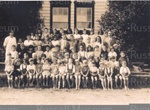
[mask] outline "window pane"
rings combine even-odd
[[[77,16],[77,28],[91,28],[92,26],[92,8],[77,8],[77,14],[76,12]]]
[[[52,24],[54,28],[68,28],[68,15],[69,17],[68,12],[68,8],[64,7],[54,7],[53,9],[53,13],[56,12],[54,13],[58,13],[57,14],[53,14],[53,22]]]

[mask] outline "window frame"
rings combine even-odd
[[[67,8],[68,8],[68,29],[71,28],[71,24],[70,26],[71,22],[70,19],[71,21],[71,1],[52,1],[54,0],[50,1],[50,29],[53,30],[53,8],[64,8],[62,7]],[[57,30],[59,30],[58,28]],[[65,28],[64,30],[66,30]]]
[[[92,24],[91,28],[86,28],[86,30],[89,30],[94,29],[94,8],[95,4],[94,6],[95,2],[94,1],[88,2],[82,2],[74,1],[74,6],[75,4],[74,11],[75,9],[74,18],[74,28],[77,28],[77,8],[91,8],[92,10]],[[83,30],[83,28],[79,28],[79,30]]]

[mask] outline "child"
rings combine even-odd
[[[34,65],[34,61],[31,57],[29,60],[29,65],[27,67],[27,71],[29,75],[29,85],[32,86],[33,86],[33,84],[36,78],[36,66]]]
[[[106,73],[105,69],[106,67],[104,63],[105,62],[100,62],[99,72],[98,76],[99,74],[99,79],[100,79],[103,90],[106,90]]]
[[[94,48],[94,56],[100,58],[101,52],[101,50],[97,44]]]
[[[75,62],[75,76],[76,82],[75,80],[76,84],[76,90],[80,89],[81,77],[81,68],[80,63],[78,59],[76,59]]]
[[[65,85],[65,81],[66,71],[66,66],[64,61],[61,61],[59,64],[59,77],[58,88],[60,88],[61,82],[61,78],[62,80],[62,85],[64,89]]]
[[[18,57],[18,52],[16,50],[16,46],[14,44],[12,47],[12,51],[10,52],[11,56],[11,57],[13,60],[16,59],[17,55]]]
[[[48,86],[49,77],[50,75],[51,65],[49,63],[49,59],[45,59],[45,61],[42,67],[43,71],[42,69],[43,73],[42,71],[43,81],[43,86]]]
[[[41,39],[45,39],[46,36],[49,36],[49,32],[48,28],[45,28],[42,34],[42,35]]]
[[[33,51],[33,46],[29,46],[28,49],[27,53],[28,53],[29,58],[32,58],[32,56],[34,49]]]
[[[58,36],[54,35],[54,40],[53,38],[52,45],[55,46],[53,47],[60,46],[60,42],[57,37]]]
[[[21,59],[19,58],[19,54],[16,54],[16,58],[13,60],[14,66],[14,73],[13,74],[15,87],[19,87],[20,89],[21,76],[20,67],[21,63]]]
[[[64,35],[62,35],[62,39],[60,41],[60,48],[62,51],[65,47],[69,47],[67,46],[69,45],[67,41],[67,37],[64,33]]]
[[[37,87],[40,87],[42,82],[42,74],[43,70],[42,72],[43,68],[43,64],[41,62],[41,58],[39,58],[37,59],[36,72],[36,77]]]
[[[50,50],[50,47],[48,46],[46,46],[46,51],[44,53],[46,56],[46,58],[51,59],[52,54]]]
[[[30,35],[27,35],[27,40],[24,41],[24,45],[27,47],[31,45],[33,46],[34,44],[33,40],[32,40]]]
[[[24,52],[23,59],[26,60],[27,64],[29,64],[29,56],[26,52],[25,54]]]
[[[30,34],[32,40],[34,41],[35,39],[34,33],[32,31]]]
[[[80,39],[81,35],[79,34],[78,33],[78,29],[75,29],[74,36],[73,34],[74,38],[75,39],[77,40]]]
[[[43,53],[44,53],[42,50],[41,46],[38,46],[37,49],[36,53],[37,57],[37,58],[41,58]]]
[[[94,54],[92,46],[88,46],[87,49],[87,53],[86,58],[89,59],[89,58],[94,56]]]
[[[34,45],[37,46],[41,46],[42,44],[42,42],[37,34],[35,36]]]
[[[108,54],[108,59],[109,61],[112,57],[116,57],[114,58],[117,59],[117,53],[115,52],[113,46],[112,48],[111,46],[110,51]]]
[[[73,78],[75,71],[75,65],[73,63],[73,59],[69,58],[68,64],[66,64],[66,73],[67,73],[66,77],[68,85],[69,88],[74,86],[74,78]],[[71,81],[72,84],[70,86],[70,79]]]
[[[25,52],[26,54],[27,52],[27,51],[23,43],[21,44],[20,45],[20,46],[17,51],[18,51],[19,55],[19,58],[23,58]]]
[[[57,88],[58,81],[59,75],[59,70],[57,62],[57,59],[56,58],[52,60],[53,64],[52,62],[51,69],[51,75],[53,83],[53,87],[54,89]]]
[[[119,65],[121,66],[123,61],[126,61],[128,67],[129,65],[129,59],[125,53],[126,52],[122,51],[120,53],[120,57],[118,61],[119,61]]]
[[[27,62],[24,58],[23,60],[23,62],[20,66],[21,78],[21,80],[22,86],[25,87],[25,78],[27,78]]]
[[[83,32],[82,36],[83,38],[83,42],[86,43],[89,38],[88,34],[86,34],[86,29],[84,29]]]
[[[84,88],[87,88],[88,79],[90,74],[89,75],[89,71],[90,73],[88,65],[88,61],[86,60],[87,59],[83,60],[83,62],[81,70],[82,82],[84,83],[82,83]]]
[[[106,47],[107,46],[103,46],[103,48],[100,56],[104,58],[106,61],[108,58],[108,51]]]
[[[5,61],[5,72],[7,76],[8,84],[9,89],[10,88],[13,87],[13,76],[12,75],[14,71],[14,67],[13,63],[11,59],[7,59],[7,61]]]
[[[122,63],[122,67],[120,69],[120,73],[122,77],[124,84],[125,91],[126,90],[130,89],[128,87],[128,82],[129,76],[131,73],[128,67],[127,68],[127,64],[126,61],[123,61]]]
[[[78,58],[79,60],[83,58],[86,58],[86,52],[83,47],[84,46],[80,45],[80,49],[78,53]]]
[[[97,87],[97,83],[98,75],[98,68],[96,66],[94,61],[93,61],[91,66],[90,69],[91,78],[93,86],[93,89]]]
[[[107,80],[107,88],[108,90],[113,89],[113,84],[112,80],[113,70],[111,66],[111,63],[109,62],[106,63],[107,67],[105,68]]]

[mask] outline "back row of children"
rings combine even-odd
[[[48,30],[49,29],[45,28],[42,34],[35,34],[31,33],[31,35],[27,35],[26,41],[21,39],[23,38],[19,38],[17,46],[13,45],[12,47],[12,51],[8,53],[5,67],[5,71],[8,77],[8,83],[9,87],[19,87],[32,86],[36,85],[39,87],[48,87],[51,81],[53,88],[64,88],[66,87],[71,88],[75,86],[77,90],[81,87],[86,88],[92,83],[92,88],[96,88],[99,79],[104,90],[109,89],[107,90],[113,89],[113,81],[115,81],[115,87],[118,88],[118,79],[119,81],[119,86],[122,87],[123,85],[126,90],[128,89],[128,78],[130,74],[130,71],[128,67],[129,61],[124,51],[121,51],[120,44],[116,37],[112,35],[111,30],[107,34],[101,35],[94,35],[93,30],[91,30],[90,35],[86,34],[87,31],[84,29],[82,35],[78,33],[78,29],[75,29],[74,34],[66,34],[63,29],[60,29],[60,33],[58,34],[56,29],[54,29],[52,34],[49,34]]]

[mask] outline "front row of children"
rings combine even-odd
[[[112,57],[109,62],[104,59],[105,58],[101,58],[99,65],[100,65],[98,69],[97,66],[96,67],[94,60],[90,62],[85,58],[82,59],[82,61],[77,60],[73,61],[74,60],[70,58],[67,63],[64,60],[58,61],[58,59],[53,59],[52,63],[49,62],[49,59],[45,59],[44,63],[41,62],[41,58],[37,58],[37,62],[36,66],[34,63],[34,59],[29,59],[29,64],[27,64],[27,60],[23,59],[22,63],[18,63],[14,66],[12,59],[8,59],[5,67],[5,71],[7,75],[8,82],[8,86],[11,87],[26,87],[31,86],[44,87],[48,87],[50,86],[50,82],[52,82],[53,89],[54,88],[64,88],[66,87],[71,88],[76,87],[76,89],[80,89],[80,87],[84,88],[88,88],[88,84],[92,84],[92,88],[96,88],[98,80],[100,79],[103,90],[108,90],[113,89],[113,79],[114,79],[116,89],[118,86],[118,81],[120,82],[119,85],[121,88],[124,84],[124,89],[128,91],[128,78],[130,74],[130,70],[127,66],[126,61],[122,61],[122,66],[120,67],[119,63]]]

